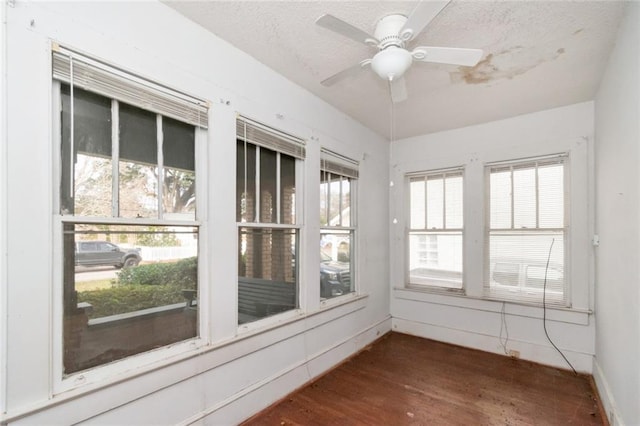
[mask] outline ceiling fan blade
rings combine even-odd
[[[457,48],[447,47],[435,47],[421,46],[414,49],[412,53],[414,60],[425,62],[430,62],[468,66],[474,66],[479,62],[484,52],[480,49]]]
[[[330,86],[343,79],[357,74],[365,67],[369,65],[371,61],[370,59],[365,59],[357,64],[344,70],[339,72],[328,78],[322,81],[321,84],[325,86]]]
[[[414,38],[444,9],[451,0],[438,1],[422,0],[416,7],[409,16],[399,33],[401,38],[406,42],[411,40]]]
[[[401,78],[390,81],[389,84],[392,102],[397,103],[401,102],[407,99],[408,97],[405,78],[401,76]]]
[[[362,30],[353,26],[346,22],[329,14],[325,14],[316,19],[316,24],[359,42],[369,45],[376,45],[379,43],[374,37]]]

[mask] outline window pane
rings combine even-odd
[[[93,224],[64,224],[63,247],[64,261],[64,369],[67,374],[104,364],[136,354],[197,336],[197,286],[198,230],[194,227],[160,227]]]
[[[238,222],[255,222],[255,205],[256,183],[256,146],[239,140],[237,142],[237,153],[236,166],[237,174],[236,209]]]
[[[130,218],[158,218],[158,182],[156,114],[125,104],[120,104],[120,127],[119,198],[119,216]]]
[[[564,179],[563,164],[547,166],[539,167],[538,171],[539,191],[539,228],[560,228],[564,227]]]
[[[151,166],[146,166],[138,163],[119,161],[119,168],[120,181],[119,190],[119,212],[121,217],[132,218],[155,218],[158,216],[157,193],[157,167]]]
[[[74,147],[73,164],[71,164],[70,141],[70,87],[64,84],[61,89],[62,126],[61,130],[62,150],[61,209],[63,214],[73,214],[89,216],[112,216],[112,188],[111,99],[100,96],[74,87]],[[71,193],[71,177],[73,177],[73,193]]]
[[[296,200],[295,181],[295,158],[284,154],[280,154],[281,162],[280,168],[281,170],[281,193],[280,198],[281,202],[280,219],[280,223],[287,224],[295,224],[295,204]]]
[[[150,165],[157,165],[157,137],[156,114],[145,110],[122,103],[119,103],[119,109],[120,113],[119,117],[120,141],[119,154],[120,160],[127,160],[132,162]]]
[[[162,181],[163,219],[176,219],[195,220],[195,208],[196,204],[195,183],[195,127],[169,118],[163,117],[163,155],[164,173]]]
[[[513,174],[513,192],[514,228],[536,228],[536,212],[537,208],[536,203],[536,169],[529,167],[521,169],[514,169]]]
[[[463,180],[462,176],[453,176],[451,177],[447,177],[445,181],[445,187],[446,195],[445,193],[446,220],[445,229],[458,229],[463,228]]]
[[[462,289],[462,232],[448,233],[424,233],[414,232],[409,234],[409,284],[426,285],[445,288]]]
[[[352,266],[352,231],[345,231],[341,232],[333,231],[321,231],[321,238],[320,263],[320,290],[321,298],[325,299],[343,295],[354,292]]]
[[[340,176],[329,174],[330,178],[329,187],[329,226],[340,226],[341,214],[342,207],[341,206],[341,199],[340,190],[341,192]]]
[[[443,229],[444,187],[442,177],[437,177],[429,176],[427,179],[426,191],[427,203],[427,229]]]
[[[298,245],[297,230],[293,229],[251,228],[239,228],[239,245],[238,320],[240,324],[250,322],[282,312],[298,308],[297,285],[297,268],[296,257]]]
[[[112,177],[112,160],[109,158],[102,158],[88,155],[78,154],[76,157],[76,162],[74,171],[75,193],[75,215],[82,216],[95,216],[108,217],[112,216],[112,194],[113,190]]]
[[[412,178],[410,181],[410,229],[425,229],[425,180],[422,178]]]
[[[341,190],[342,197],[341,202],[341,226],[347,227],[351,226],[350,221],[351,210],[350,206],[351,194],[350,192],[351,188],[350,181],[348,178],[342,177],[341,182],[342,187]]]
[[[508,167],[506,170],[492,171],[490,177],[490,227],[493,229],[504,229],[512,227],[511,218],[511,172]]]
[[[169,168],[165,167],[163,179],[163,199],[164,219],[195,220],[195,172]]]
[[[259,221],[263,223],[276,223],[276,210],[277,196],[276,194],[277,182],[276,178],[277,174],[276,158],[277,152],[264,148],[260,148],[260,202]]]
[[[549,257],[549,269],[547,273],[547,302],[562,302],[564,298],[564,277],[563,273],[564,255],[563,232],[538,231],[528,232],[509,231],[509,232],[495,232],[490,235],[489,272],[491,293],[495,296],[502,298],[512,298],[542,303],[542,289],[547,261]]]
[[[329,222],[329,201],[329,173],[321,170],[321,174],[320,195],[320,226],[328,226]]]
[[[191,125],[166,117],[162,117],[163,127],[163,162],[164,166],[185,171],[195,171],[195,127]]]

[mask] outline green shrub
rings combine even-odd
[[[85,302],[90,303],[93,307],[90,317],[95,318],[131,312],[139,310],[172,304],[186,302],[181,287],[172,285],[155,285],[151,286],[139,285],[122,285],[111,288],[82,292],[78,292],[78,302]]]
[[[160,285],[171,285],[186,289],[196,289],[197,279],[197,257],[190,257],[174,263],[166,263],[146,264],[124,269],[118,275],[118,281],[120,285],[134,285],[134,284],[159,286]]]

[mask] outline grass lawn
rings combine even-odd
[[[75,287],[76,291],[80,292],[110,288],[112,287],[112,279],[104,279],[102,280],[84,281],[75,283]]]

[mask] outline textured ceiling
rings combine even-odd
[[[321,86],[320,81],[375,54],[376,50],[315,25],[315,20],[322,14],[329,13],[372,34],[377,20],[391,13],[410,14],[417,2],[361,1],[164,1],[172,8],[382,135],[396,139],[461,127],[593,99],[615,38],[618,25],[624,12],[624,3],[619,1],[463,1],[453,0],[408,47],[433,46],[479,48],[484,50],[483,60],[473,68],[415,62],[406,75],[409,99],[394,106],[394,129],[391,133],[391,104],[387,84],[368,69],[328,87]]]

